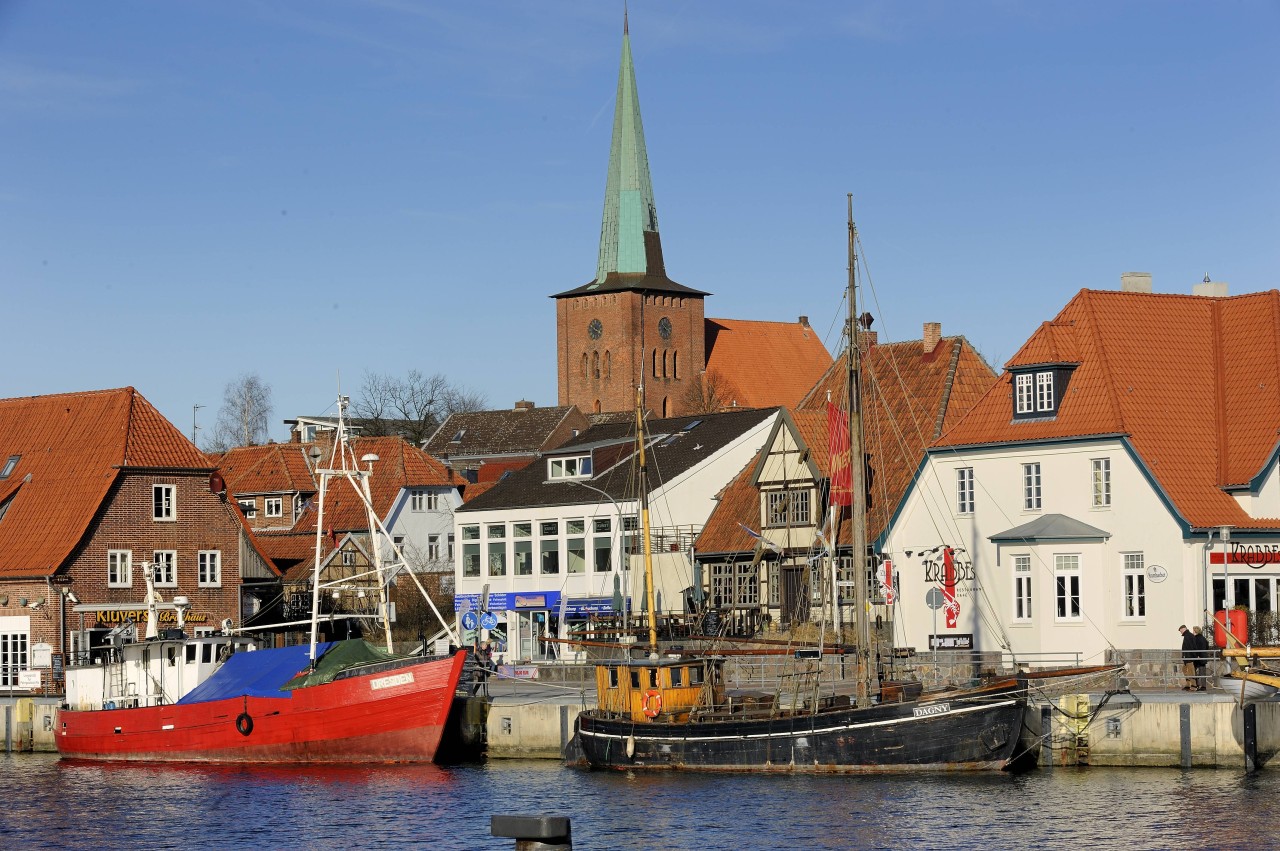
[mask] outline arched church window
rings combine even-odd
[[[651,366],[652,376],[655,378],[659,377],[659,371],[658,350],[655,348],[652,352],[652,357],[651,355],[652,362]]]
[[[667,418],[669,416],[668,405],[668,398],[664,397],[662,401],[661,409],[663,418]]]
[[[601,376],[600,370],[599,355],[598,351],[592,353],[592,375],[595,379],[599,379]]]
[[[594,413],[601,413],[601,403],[599,399],[596,399],[594,403]]]
[[[581,376],[583,379],[587,378],[588,370],[588,355],[584,352],[582,356],[581,363]]]
[[[611,351],[606,350],[604,357],[604,377],[607,381],[611,376]]]
[[[672,351],[672,371],[671,375],[673,379],[679,379],[678,360],[678,351]]]

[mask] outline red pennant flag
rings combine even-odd
[[[338,545],[338,542],[336,534],[333,528],[331,526],[328,530],[328,536],[331,542],[331,546],[336,549]]]
[[[852,480],[850,462],[850,445],[847,416],[829,400],[827,407],[829,439],[830,474],[830,505],[850,506],[852,502]]]
[[[955,593],[956,580],[953,550],[949,547],[944,547],[943,551],[944,565],[944,576],[943,587],[945,622],[947,629],[953,629],[957,628],[960,605]]]

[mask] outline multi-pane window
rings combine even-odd
[[[243,515],[247,519],[254,519],[256,516],[256,500],[252,498],[245,498],[243,499],[238,499],[237,503]]]
[[[1054,407],[1054,388],[1052,372],[1038,372],[1036,376],[1036,411],[1052,411]]]
[[[441,536],[437,534],[428,535],[427,550],[427,560],[433,562],[441,560]]]
[[[1014,621],[1030,621],[1032,617],[1032,590],[1031,559],[1029,555],[1013,556],[1014,592]]]
[[[1022,464],[1024,484],[1024,510],[1040,510],[1042,506],[1041,468],[1039,463]]]
[[[776,561],[769,562],[768,571],[768,599],[769,605],[775,607],[780,606],[781,601],[780,572],[780,563]]]
[[[29,641],[29,627],[20,631],[15,628],[19,622],[30,622],[25,618],[0,618],[0,621],[13,621],[15,626],[0,627],[0,687],[14,688],[18,686],[19,672],[29,667],[28,651]]]
[[[170,521],[175,519],[175,511],[174,500],[175,486],[167,484],[155,484],[153,488],[153,520],[160,521]]]
[[[1092,507],[1107,507],[1111,505],[1111,475],[1109,458],[1091,459],[1092,489]]]
[[[356,563],[356,552],[353,550],[342,550],[340,561],[343,566],[354,566]]]
[[[264,499],[265,505],[265,515],[268,517],[281,517],[283,513],[283,499],[280,497],[268,497]]]
[[[176,551],[170,550],[158,550],[153,552],[153,574],[156,586],[177,586],[176,569]]]
[[[1123,617],[1134,619],[1146,618],[1145,582],[1146,578],[1144,555],[1140,553],[1125,553],[1123,557],[1123,569],[1122,573],[1123,589]]]
[[[221,553],[217,550],[203,550],[198,553],[198,585],[202,587],[217,587],[221,585]]]
[[[712,605],[723,608],[753,608],[759,605],[759,585],[756,569],[751,562],[736,563],[711,565],[711,597]]]
[[[549,479],[578,478],[591,476],[592,470],[591,455],[549,459]]]
[[[455,537],[453,532],[447,534],[447,559],[451,562],[453,561],[455,553]]]
[[[108,587],[132,587],[131,550],[109,550],[107,554],[108,568]]]
[[[797,491],[771,491],[766,494],[766,525],[771,527],[790,526],[810,526],[810,493],[807,489]]]
[[[1082,616],[1081,605],[1081,584],[1079,555],[1056,555],[1054,568],[1056,588],[1056,619],[1062,621],[1080,620]]]
[[[1029,413],[1034,411],[1033,383],[1034,379],[1032,375],[1028,373],[1016,375],[1016,413]]]
[[[974,472],[972,467],[957,468],[957,512],[961,514],[970,514],[974,512]]]
[[[410,495],[410,510],[414,512],[420,512],[425,510],[425,493],[421,491],[412,491]]]

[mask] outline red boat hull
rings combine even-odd
[[[319,762],[428,762],[435,758],[466,656],[464,651],[454,656],[293,690],[292,697],[239,697],[206,702],[141,708],[59,712],[56,741],[62,757],[103,760],[302,763]]]

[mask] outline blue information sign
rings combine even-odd
[[[485,612],[480,617],[480,625],[482,629],[491,630],[496,628],[498,624],[498,619],[496,614],[492,612]]]
[[[468,630],[473,630],[477,628],[478,624],[478,619],[476,613],[473,611],[466,611],[461,618],[461,622],[464,628]]]

